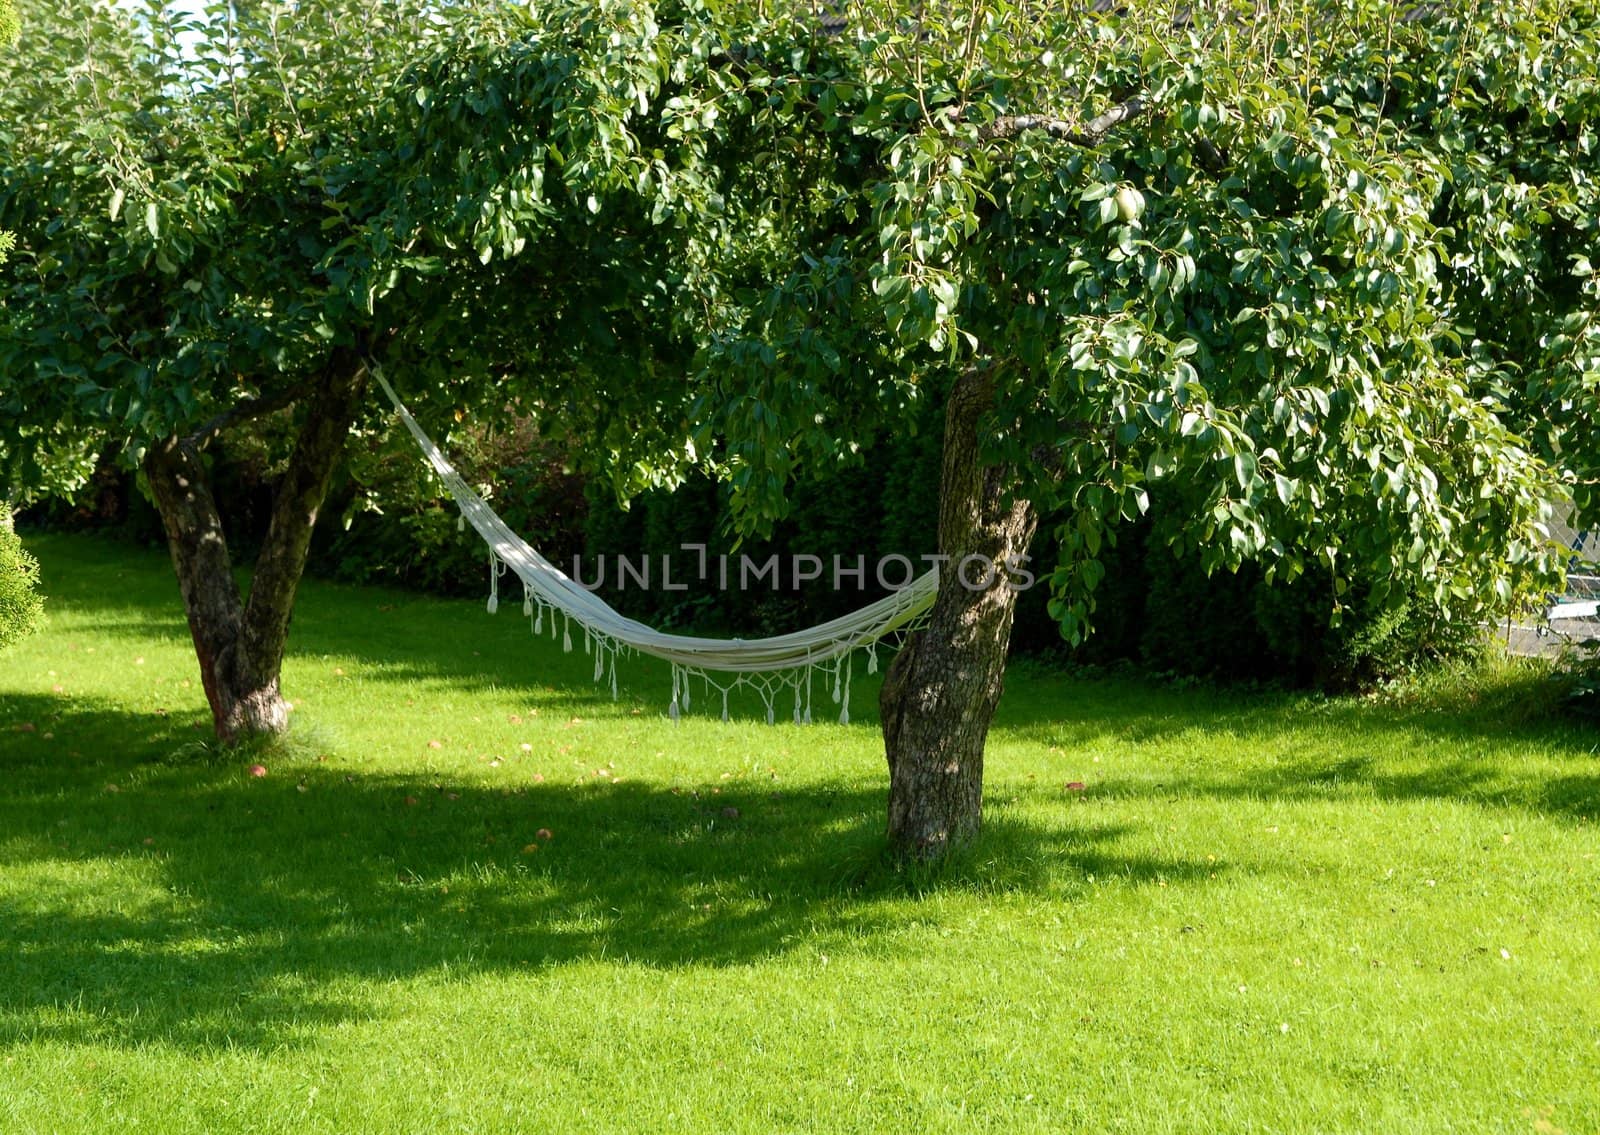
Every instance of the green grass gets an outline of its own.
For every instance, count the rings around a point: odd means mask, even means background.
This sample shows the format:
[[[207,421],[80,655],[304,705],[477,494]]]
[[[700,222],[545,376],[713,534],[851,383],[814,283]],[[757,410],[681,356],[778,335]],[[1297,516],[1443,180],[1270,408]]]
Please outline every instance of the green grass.
[[[1417,696],[1365,702],[1222,694],[1014,669],[989,753],[986,837],[956,869],[934,880],[899,877],[880,858],[885,778],[870,688],[858,683],[851,727],[665,719],[666,673],[643,660],[627,664],[619,703],[593,689],[586,660],[532,640],[522,619],[473,604],[309,583],[301,596],[286,679],[299,729],[290,745],[238,755],[209,746],[194,663],[165,558],[71,537],[34,540],[50,596],[51,626],[0,660],[0,1132],[1133,1131],[1600,1132],[1600,767],[1595,733],[1517,720],[1542,678],[1510,670],[1490,689],[1456,679]]]

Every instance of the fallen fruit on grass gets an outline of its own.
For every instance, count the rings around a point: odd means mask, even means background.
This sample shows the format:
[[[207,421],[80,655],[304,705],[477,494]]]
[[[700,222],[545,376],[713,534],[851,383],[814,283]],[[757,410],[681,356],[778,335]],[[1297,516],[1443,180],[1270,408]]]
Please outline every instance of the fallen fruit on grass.
[[[536,832],[536,836],[539,840],[548,842],[553,839],[553,834],[549,828],[541,828]]]
[[[248,771],[250,776],[256,778],[262,778],[268,776],[268,770],[264,765],[258,764],[253,764]]]
[[[1080,792],[1085,791],[1086,787],[1085,783],[1080,781],[1072,781],[1065,784],[1065,789],[1069,791]]]

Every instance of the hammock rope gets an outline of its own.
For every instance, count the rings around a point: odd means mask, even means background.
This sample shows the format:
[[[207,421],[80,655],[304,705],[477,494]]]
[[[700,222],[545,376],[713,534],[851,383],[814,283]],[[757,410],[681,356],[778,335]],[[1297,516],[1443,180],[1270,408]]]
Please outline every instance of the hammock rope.
[[[672,666],[672,697],[668,713],[675,720],[691,706],[690,678],[722,693],[722,719],[727,721],[730,690],[745,685],[762,699],[769,725],[775,721],[778,701],[787,691],[793,694],[793,719],[798,723],[812,722],[812,680],[819,671],[829,681],[841,724],[849,722],[849,692],[855,651],[866,650],[869,674],[878,670],[877,643],[899,639],[919,626],[938,594],[938,570],[926,572],[898,591],[839,618],[788,634],[753,639],[696,637],[663,632],[621,614],[587,588],[573,580],[515,533],[484,499],[469,486],[410,413],[379,370],[372,372],[428,463],[443,482],[460,511],[459,527],[470,525],[489,548],[490,595],[486,608],[493,615],[499,608],[502,576],[510,570],[523,584],[522,614],[531,620],[533,633],[556,635],[560,615],[564,651],[573,651],[573,623],[582,631],[585,652],[593,654],[595,683],[609,682],[613,697],[618,694],[616,659],[620,653],[638,653],[665,660]]]

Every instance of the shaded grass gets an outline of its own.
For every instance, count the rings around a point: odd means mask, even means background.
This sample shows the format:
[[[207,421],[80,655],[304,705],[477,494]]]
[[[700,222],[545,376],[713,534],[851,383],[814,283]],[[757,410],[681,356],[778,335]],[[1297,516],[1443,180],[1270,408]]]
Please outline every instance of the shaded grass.
[[[881,858],[884,780],[870,685],[857,683],[850,727],[777,725],[663,717],[665,671],[637,660],[616,704],[591,686],[587,659],[531,639],[521,619],[399,593],[308,584],[296,618],[287,681],[298,723],[290,742],[242,754],[214,749],[166,562],[79,539],[38,540],[54,617],[48,632],[0,660],[0,1131],[780,1130],[1485,1131],[1600,1129],[1600,863],[1596,859],[1600,772],[1592,734],[1510,713],[1539,698],[1538,671],[1506,671],[1489,698],[1470,682],[1365,703],[1171,689],[1014,669],[989,754],[987,827],[982,843],[937,878],[898,875]]]

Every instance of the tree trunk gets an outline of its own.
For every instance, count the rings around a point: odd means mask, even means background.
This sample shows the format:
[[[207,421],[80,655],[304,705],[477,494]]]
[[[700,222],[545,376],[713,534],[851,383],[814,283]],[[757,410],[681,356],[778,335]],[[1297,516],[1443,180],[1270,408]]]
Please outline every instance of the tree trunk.
[[[340,351],[321,375],[285,473],[276,489],[270,523],[247,600],[237,585],[223,527],[201,455],[202,439],[173,437],[151,448],[143,465],[165,528],[217,736],[230,744],[250,735],[279,733],[287,729],[289,708],[280,691],[281,667],[297,586],[305,564],[313,527],[365,387],[365,370],[356,359]]]
[[[958,380],[947,405],[940,497],[939,544],[944,561],[938,596],[926,627],[912,636],[888,670],[880,697],[881,718],[891,779],[887,829],[894,851],[903,858],[931,860],[974,838],[980,829],[984,745],[1000,694],[1016,599],[1004,565],[1021,563],[1036,527],[1036,515],[1029,501],[1005,499],[1014,478],[1010,468],[981,464],[977,429],[980,417],[994,402],[992,373],[974,369]],[[984,586],[987,565],[998,568]]]

